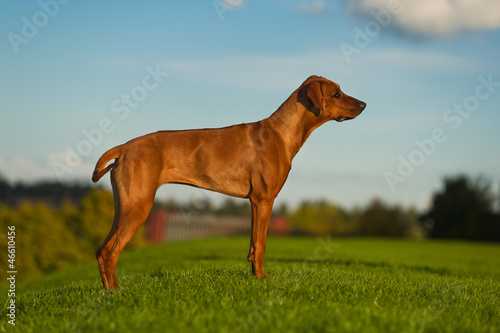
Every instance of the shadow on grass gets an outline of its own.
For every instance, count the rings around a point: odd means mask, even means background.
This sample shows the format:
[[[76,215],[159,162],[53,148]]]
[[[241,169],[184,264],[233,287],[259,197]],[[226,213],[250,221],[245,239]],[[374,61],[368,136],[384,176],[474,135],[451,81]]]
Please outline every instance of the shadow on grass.
[[[454,274],[451,270],[445,268],[441,268],[419,265],[412,265],[396,263],[380,262],[373,262],[360,260],[344,259],[324,259],[302,258],[267,258],[268,262],[286,263],[305,264],[315,264],[332,265],[342,267],[358,266],[372,268],[380,268],[390,270],[399,270],[403,269],[420,272],[429,273],[444,276]]]
[[[348,267],[353,266],[360,266],[372,268],[383,268],[393,270],[405,269],[415,271],[436,274],[441,276],[452,275],[452,271],[448,269],[419,265],[413,265],[396,263],[380,262],[375,262],[347,259],[325,259],[303,258],[274,258],[265,258],[265,261],[270,262],[304,264],[319,264],[340,266],[344,266]],[[210,255],[208,256],[198,256],[189,258],[195,260],[218,261],[228,261],[227,257],[215,255]]]

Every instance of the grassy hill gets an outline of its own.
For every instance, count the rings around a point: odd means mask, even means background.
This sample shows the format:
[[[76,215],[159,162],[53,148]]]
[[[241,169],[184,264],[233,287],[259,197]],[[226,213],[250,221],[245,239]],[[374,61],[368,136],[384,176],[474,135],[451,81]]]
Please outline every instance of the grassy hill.
[[[375,239],[280,238],[270,237],[264,264],[268,279],[255,279],[250,274],[250,265],[246,260],[249,238],[216,239],[165,244],[134,251],[125,251],[119,261],[117,273],[121,290],[108,293],[102,288],[96,262],[89,263],[16,285],[16,327],[6,323],[7,290],[5,286],[0,288],[0,299],[3,305],[0,332],[500,332],[500,246],[493,244]]]

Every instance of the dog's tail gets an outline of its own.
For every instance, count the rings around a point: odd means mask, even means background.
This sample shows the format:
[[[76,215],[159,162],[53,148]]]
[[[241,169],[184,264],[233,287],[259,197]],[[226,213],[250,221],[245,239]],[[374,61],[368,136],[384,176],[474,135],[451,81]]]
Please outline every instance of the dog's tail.
[[[114,162],[107,166],[105,165],[112,159],[116,159],[122,154],[123,145],[119,145],[109,150],[102,155],[99,159],[94,170],[92,177],[92,181],[95,183],[105,174],[114,167],[115,163]]]

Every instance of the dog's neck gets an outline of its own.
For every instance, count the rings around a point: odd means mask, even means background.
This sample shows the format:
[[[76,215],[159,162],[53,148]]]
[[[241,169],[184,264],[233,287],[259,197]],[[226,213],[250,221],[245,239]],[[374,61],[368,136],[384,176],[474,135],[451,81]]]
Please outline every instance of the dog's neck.
[[[288,157],[290,162],[298,152],[314,129],[325,123],[329,119],[322,117],[319,109],[314,110],[308,101],[301,102],[300,89],[297,89],[271,116],[261,121],[263,125],[268,126],[274,130],[278,136],[280,136],[284,144],[288,149]]]

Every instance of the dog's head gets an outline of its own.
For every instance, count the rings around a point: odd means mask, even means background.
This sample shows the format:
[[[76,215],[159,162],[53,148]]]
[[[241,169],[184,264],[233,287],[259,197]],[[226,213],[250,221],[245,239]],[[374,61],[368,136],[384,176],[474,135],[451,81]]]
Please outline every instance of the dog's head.
[[[342,92],[339,85],[325,78],[313,75],[304,82],[299,89],[297,101],[306,107],[309,111],[313,112],[315,116],[324,118],[327,120],[335,120],[339,122],[346,120],[352,119],[359,115],[366,107],[366,103],[358,100]]]

